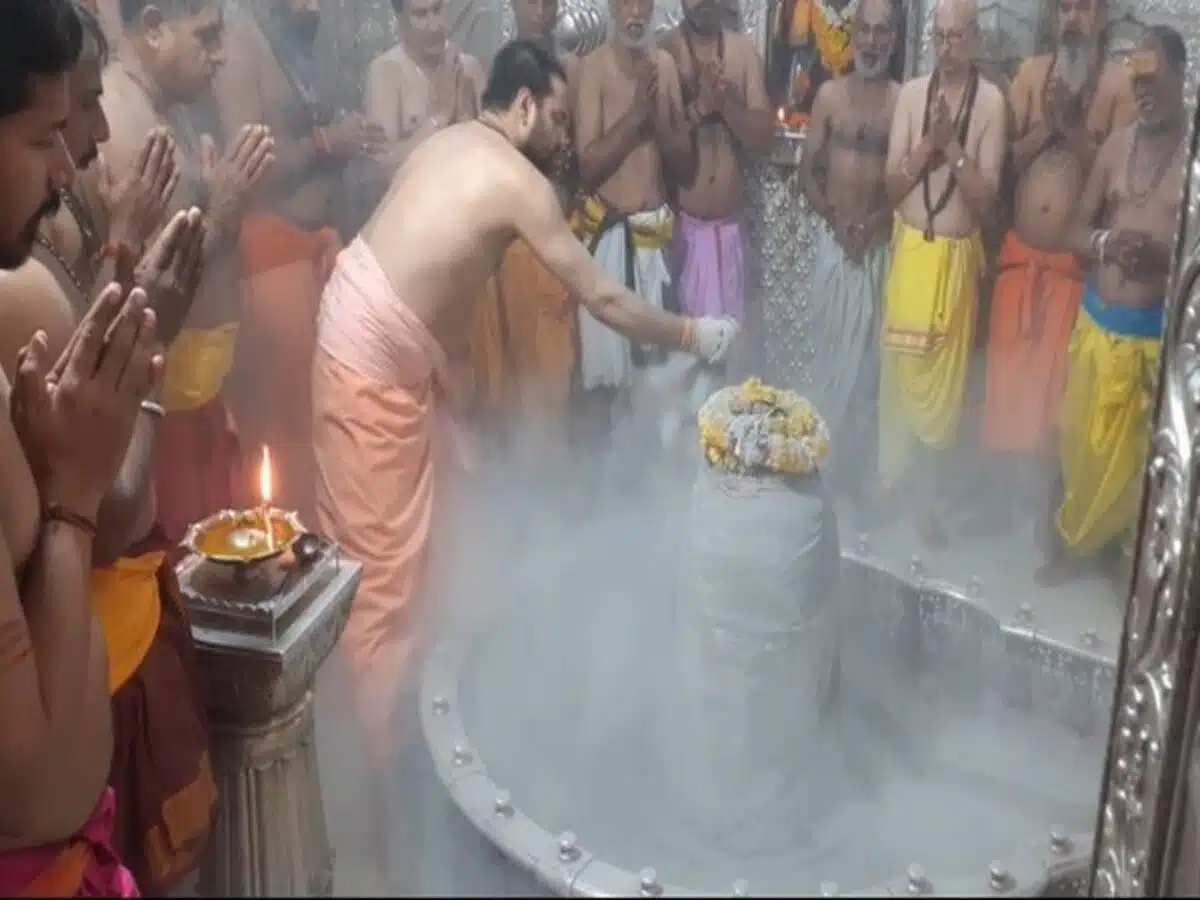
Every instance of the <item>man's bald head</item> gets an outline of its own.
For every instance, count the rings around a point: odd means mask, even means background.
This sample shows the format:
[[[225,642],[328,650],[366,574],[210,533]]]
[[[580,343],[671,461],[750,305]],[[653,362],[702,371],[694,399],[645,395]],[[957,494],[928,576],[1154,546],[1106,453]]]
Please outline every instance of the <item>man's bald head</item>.
[[[897,27],[899,19],[894,0],[861,0],[857,8],[853,37],[856,70],[866,78],[886,77],[895,42]]]
[[[935,6],[934,25],[943,24],[948,27],[967,26],[977,29],[978,23],[978,6],[975,0],[939,0]]]
[[[979,31],[978,26],[978,8],[975,0],[938,0],[934,13],[932,36],[938,71],[950,77],[962,75],[974,64],[978,50]]]

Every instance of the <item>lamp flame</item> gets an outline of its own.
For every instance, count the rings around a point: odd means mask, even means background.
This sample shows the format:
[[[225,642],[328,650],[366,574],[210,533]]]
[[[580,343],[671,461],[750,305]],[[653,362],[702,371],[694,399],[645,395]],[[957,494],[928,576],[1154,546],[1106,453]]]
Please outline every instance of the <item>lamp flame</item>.
[[[777,119],[779,124],[782,125],[785,123],[785,112],[784,107],[780,106],[777,110]]]
[[[273,475],[269,448],[264,444],[262,450],[259,477],[259,489],[261,504],[267,508],[272,502],[273,486]]]

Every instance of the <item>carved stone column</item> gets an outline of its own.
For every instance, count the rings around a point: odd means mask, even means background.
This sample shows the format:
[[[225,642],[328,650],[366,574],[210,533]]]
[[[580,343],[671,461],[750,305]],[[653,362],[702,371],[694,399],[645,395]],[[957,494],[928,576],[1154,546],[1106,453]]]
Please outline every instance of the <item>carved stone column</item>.
[[[206,677],[215,775],[221,804],[208,855],[201,868],[199,888],[202,896],[331,896],[333,885],[333,853],[328,841],[314,741],[313,694],[315,676],[342,632],[361,576],[361,565],[341,558],[335,548],[326,547],[311,564],[286,568],[267,563],[255,569],[225,568],[192,556],[179,565],[179,576],[193,621],[193,633]]]

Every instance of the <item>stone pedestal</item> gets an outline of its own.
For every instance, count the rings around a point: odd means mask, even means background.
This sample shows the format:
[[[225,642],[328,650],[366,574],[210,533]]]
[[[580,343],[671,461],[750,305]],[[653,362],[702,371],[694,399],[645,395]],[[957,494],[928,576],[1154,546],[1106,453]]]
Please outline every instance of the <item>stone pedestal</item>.
[[[302,566],[270,562],[251,569],[225,568],[192,556],[179,565],[179,576],[193,621],[193,633],[206,679],[215,775],[221,803],[209,850],[200,872],[199,889],[201,896],[331,896],[333,884],[333,853],[328,841],[314,741],[313,694],[315,675],[341,635],[361,576],[361,565],[341,558],[334,547],[325,547],[314,561]]]

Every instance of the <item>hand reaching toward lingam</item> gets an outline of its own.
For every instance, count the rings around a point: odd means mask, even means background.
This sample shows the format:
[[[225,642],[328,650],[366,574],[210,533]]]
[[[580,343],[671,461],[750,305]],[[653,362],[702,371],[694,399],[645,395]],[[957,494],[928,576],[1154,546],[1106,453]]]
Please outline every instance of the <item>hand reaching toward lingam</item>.
[[[727,316],[722,318],[704,317],[693,320],[694,327],[691,342],[688,348],[693,354],[711,365],[719,365],[725,362],[740,328],[739,324],[732,318]]]

